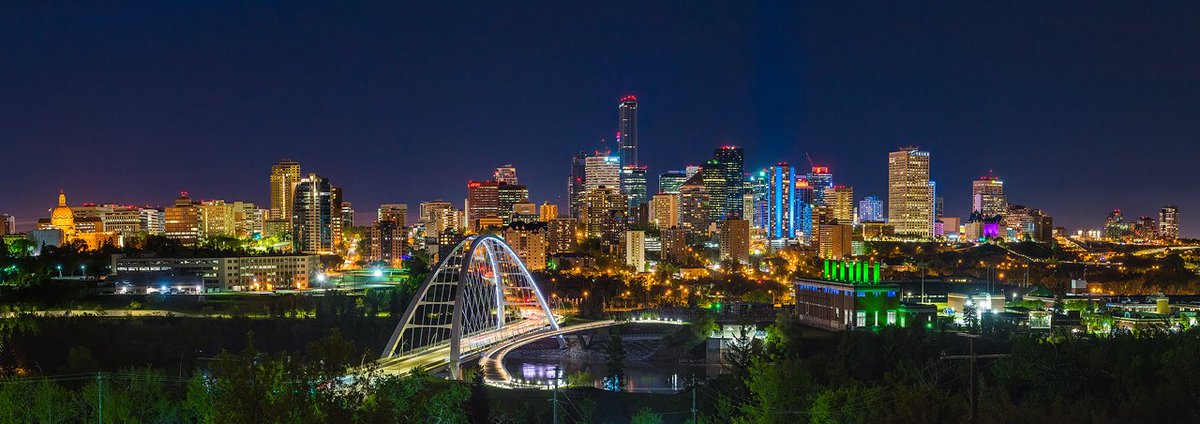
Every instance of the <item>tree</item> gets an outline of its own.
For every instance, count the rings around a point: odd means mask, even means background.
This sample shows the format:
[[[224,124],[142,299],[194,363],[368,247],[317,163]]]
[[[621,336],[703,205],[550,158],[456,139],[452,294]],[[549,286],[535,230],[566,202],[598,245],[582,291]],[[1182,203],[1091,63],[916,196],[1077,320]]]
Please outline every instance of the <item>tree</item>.
[[[664,423],[662,415],[656,413],[651,409],[647,407],[644,407],[637,412],[631,419],[631,424],[660,424]]]
[[[471,382],[471,393],[469,398],[465,407],[469,412],[469,419],[472,424],[487,424],[490,419],[490,407],[487,390],[485,383],[485,371],[481,363],[473,371],[469,379]]]
[[[624,386],[624,372],[623,367],[626,354],[621,337],[618,335],[612,335],[609,339],[605,346],[607,375],[605,381],[605,389],[612,391],[622,391]]]

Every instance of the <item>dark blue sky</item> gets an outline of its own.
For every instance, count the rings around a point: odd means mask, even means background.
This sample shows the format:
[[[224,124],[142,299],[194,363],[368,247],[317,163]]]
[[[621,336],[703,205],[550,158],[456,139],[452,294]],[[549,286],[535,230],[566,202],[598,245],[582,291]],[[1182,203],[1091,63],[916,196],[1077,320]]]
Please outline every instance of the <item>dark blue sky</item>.
[[[744,146],[749,168],[784,160],[803,165],[805,152],[833,169],[836,182],[856,186],[856,196],[886,195],[886,151],[901,145],[918,144],[933,154],[933,173],[951,216],[967,214],[971,178],[992,169],[1006,180],[1010,201],[1044,208],[1067,228],[1098,227],[1109,209],[1120,208],[1128,215],[1151,215],[1163,204],[1179,204],[1185,235],[1200,236],[1200,172],[1200,3],[1104,4],[1095,2],[974,4],[799,2],[615,2],[463,3],[429,2],[310,6],[200,2],[123,2],[7,5],[0,16],[0,212],[16,214],[25,228],[54,204],[57,189],[66,189],[71,201],[167,204],[182,189],[196,197],[266,202],[268,167],[284,156],[330,178],[363,213],[385,201],[463,200],[466,180],[488,178],[496,165],[513,163],[535,199],[562,202],[571,153],[603,147],[599,140],[615,132],[617,98],[635,93],[641,101],[641,159],[654,174],[706,159],[716,145]]]

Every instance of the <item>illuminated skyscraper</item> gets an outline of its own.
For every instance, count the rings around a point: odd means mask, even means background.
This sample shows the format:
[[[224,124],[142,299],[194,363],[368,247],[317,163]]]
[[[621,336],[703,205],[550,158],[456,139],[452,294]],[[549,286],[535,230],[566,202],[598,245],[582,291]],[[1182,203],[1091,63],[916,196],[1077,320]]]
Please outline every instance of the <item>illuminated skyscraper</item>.
[[[854,200],[853,187],[836,185],[827,189],[825,193],[826,205],[830,208],[830,212],[833,218],[840,224],[852,224],[854,221]]]
[[[513,185],[500,183],[497,191],[498,201],[498,214],[506,225],[514,221],[514,205],[528,202],[529,192],[525,185]]]
[[[766,196],[767,207],[766,220],[767,237],[773,239],[790,239],[796,236],[796,209],[797,204],[796,193],[796,178],[795,171],[787,162],[780,162],[768,169],[767,173]]]
[[[173,206],[164,208],[164,235],[168,238],[179,240],[182,245],[190,247],[197,245],[201,234],[200,223],[200,212],[199,205],[189,197],[187,192],[181,192],[179,196],[175,201]]]
[[[420,223],[425,226],[426,234],[434,237],[449,229],[455,229],[459,228],[461,224],[460,211],[456,210],[450,202],[438,200],[420,203]]]
[[[894,226],[896,235],[924,239],[933,238],[934,205],[933,188],[930,182],[930,154],[915,147],[911,147],[889,153],[888,164],[888,222]]]
[[[859,202],[859,222],[883,222],[885,219],[883,207],[883,202],[876,196],[868,196]]]
[[[587,156],[584,161],[585,165],[584,191],[590,191],[602,186],[617,190],[621,188],[620,179],[621,175],[620,160],[618,156],[597,153],[596,155]]]
[[[501,183],[513,185],[518,184],[517,179],[517,170],[513,165],[509,164],[496,168],[494,175],[494,180]]]
[[[813,191],[813,199],[810,203],[814,206],[821,206],[826,204],[826,190],[833,187],[833,178],[828,167],[813,166],[810,173],[807,174],[806,179]]]
[[[741,219],[727,219],[720,224],[718,239],[719,241],[719,255],[722,260],[729,260],[744,264],[749,263],[749,249],[750,229],[748,221]]]
[[[328,254],[333,252],[336,239],[336,227],[340,221],[340,209],[334,206],[333,188],[328,179],[311,172],[296,184],[292,220],[293,249],[299,252]]]
[[[499,191],[500,183],[493,181],[468,181],[468,187],[466,213],[466,218],[468,222],[468,226],[475,230],[480,230],[480,220],[491,218],[496,219],[500,218],[499,211]]]
[[[661,229],[665,229],[675,227],[680,224],[680,195],[664,193],[653,195],[650,205],[650,223]]]
[[[679,210],[679,226],[687,232],[689,236],[695,237],[707,233],[709,225],[713,221],[710,217],[710,197],[701,171],[689,179],[680,187]]]
[[[1169,205],[1162,208],[1159,215],[1159,236],[1164,240],[1169,241],[1173,241],[1178,238],[1179,232],[1178,218],[1177,217],[1178,212],[1177,207],[1173,205]]]
[[[287,221],[286,227],[290,228],[291,214],[293,209],[294,189],[301,177],[299,163],[285,159],[272,166],[270,177],[270,219]]]
[[[742,148],[733,146],[724,146],[715,150],[709,166],[716,165],[716,173],[720,175],[721,183],[719,187],[714,186],[718,191],[710,191],[713,201],[721,208],[716,220],[722,220],[728,217],[740,218],[743,212],[743,196],[745,189],[744,153]]]
[[[8,214],[0,215],[0,235],[16,234],[16,224],[15,217]]]
[[[1004,192],[1004,181],[993,175],[981,176],[972,182],[972,212],[979,212],[985,217],[992,217],[1004,214],[1008,208],[1007,198]]]
[[[621,98],[618,107],[618,115],[619,119],[617,136],[618,138],[620,162],[621,167],[639,167],[638,154],[638,115],[637,117],[638,105],[637,98],[632,95]]]
[[[622,171],[621,183],[622,185],[622,193],[628,198],[628,207],[631,211],[642,205],[646,204],[648,199],[647,194],[646,167],[636,167],[626,166]]]
[[[689,177],[684,171],[678,170],[672,170],[659,174],[659,193],[672,194],[679,194],[679,188]]]
[[[236,226],[235,211],[232,204],[227,203],[222,200],[210,200],[201,202],[199,206],[200,210],[200,232],[202,238],[221,236],[236,236]]]
[[[585,153],[581,152],[572,157],[572,163],[570,175],[568,181],[568,209],[571,217],[580,218],[581,203],[583,194],[586,190],[586,158],[589,156]]]

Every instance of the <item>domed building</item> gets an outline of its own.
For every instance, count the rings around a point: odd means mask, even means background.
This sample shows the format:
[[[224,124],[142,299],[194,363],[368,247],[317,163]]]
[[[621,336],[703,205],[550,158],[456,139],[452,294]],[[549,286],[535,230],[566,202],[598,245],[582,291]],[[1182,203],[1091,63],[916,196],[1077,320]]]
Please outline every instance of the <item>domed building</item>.
[[[51,210],[51,215],[49,219],[39,219],[37,227],[38,230],[54,230],[61,231],[61,243],[68,243],[78,240],[84,241],[89,249],[93,250],[98,249],[106,244],[119,245],[120,239],[116,237],[116,233],[105,231],[102,218],[85,218],[85,222],[80,229],[76,220],[74,211],[67,205],[64,191],[60,191],[58,198],[58,205]],[[52,244],[53,237],[44,237],[45,244]]]

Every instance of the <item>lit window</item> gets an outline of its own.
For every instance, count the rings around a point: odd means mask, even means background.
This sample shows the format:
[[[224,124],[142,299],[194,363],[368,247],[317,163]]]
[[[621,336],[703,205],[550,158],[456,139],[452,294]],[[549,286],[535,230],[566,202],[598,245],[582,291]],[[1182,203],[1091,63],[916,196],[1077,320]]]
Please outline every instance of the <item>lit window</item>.
[[[866,315],[865,311],[856,311],[856,327],[866,327]]]
[[[895,325],[896,323],[896,312],[894,311],[888,311],[887,314],[887,324],[890,325]]]

